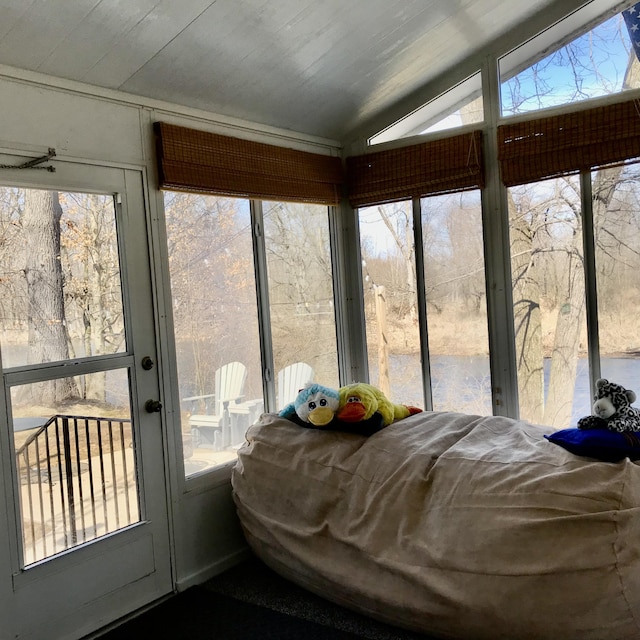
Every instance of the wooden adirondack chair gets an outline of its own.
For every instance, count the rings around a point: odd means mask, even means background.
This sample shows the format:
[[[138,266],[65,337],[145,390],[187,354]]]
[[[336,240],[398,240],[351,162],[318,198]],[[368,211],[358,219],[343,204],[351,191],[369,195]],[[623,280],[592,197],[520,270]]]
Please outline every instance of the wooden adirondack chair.
[[[295,399],[299,392],[307,383],[312,381],[314,376],[314,370],[309,364],[302,362],[298,362],[285,367],[278,372],[277,381],[277,409],[280,410]]]
[[[243,400],[244,388],[247,375],[246,365],[236,361],[223,365],[215,373],[213,394],[183,398],[184,402],[191,403],[197,413],[193,413],[189,418],[194,446],[220,450],[231,446],[231,424],[229,407],[231,403],[239,403]]]

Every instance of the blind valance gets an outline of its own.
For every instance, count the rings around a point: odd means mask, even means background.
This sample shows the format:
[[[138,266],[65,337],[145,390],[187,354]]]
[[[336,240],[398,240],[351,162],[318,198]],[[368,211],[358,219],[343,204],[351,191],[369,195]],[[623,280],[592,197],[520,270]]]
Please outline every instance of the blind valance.
[[[337,205],[342,196],[343,171],[341,158],[318,154],[206,132],[156,121],[155,128],[160,189],[280,201],[305,202],[318,204]]]
[[[503,182],[507,186],[527,183],[627,161],[640,156],[640,100],[627,101],[548,117],[498,126],[498,154]]]
[[[482,157],[482,132],[478,130],[472,132],[399,148],[350,157],[346,159],[348,198],[351,205],[357,207],[380,204],[424,196],[463,190],[484,186],[484,177]]]

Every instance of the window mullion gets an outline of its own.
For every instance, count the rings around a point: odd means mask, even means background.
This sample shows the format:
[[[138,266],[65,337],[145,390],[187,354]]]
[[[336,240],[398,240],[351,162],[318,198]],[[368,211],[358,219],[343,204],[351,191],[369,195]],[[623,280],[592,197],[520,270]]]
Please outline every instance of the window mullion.
[[[362,261],[357,210],[352,209],[345,198],[339,208],[331,208],[329,214],[336,312],[339,370],[340,384],[344,385],[356,382],[369,380],[366,337],[366,327],[364,307],[364,296],[362,278]]]
[[[595,395],[594,381],[601,377],[598,318],[594,228],[593,213],[592,180],[590,171],[584,171],[580,173],[581,196],[584,269],[587,329],[591,395]]]
[[[267,267],[262,200],[251,200],[250,204],[251,216],[253,249],[258,319],[262,368],[263,391],[265,400],[265,411],[276,411],[276,403],[274,373],[274,362],[270,310]]]
[[[416,266],[416,285],[419,325],[420,347],[422,371],[423,393],[425,409],[429,411],[433,411],[433,404],[431,374],[428,335],[426,291],[424,257],[424,245],[422,223],[421,198],[413,198],[412,203],[414,239],[414,251]]]
[[[518,416],[518,389],[516,371],[515,342],[513,319],[512,285],[509,255],[509,231],[507,193],[499,174],[496,131],[500,115],[500,92],[497,60],[490,55],[483,66],[483,102],[485,109],[485,138],[483,146],[486,186],[482,193],[482,206],[486,276],[486,286],[493,410],[494,415]]]

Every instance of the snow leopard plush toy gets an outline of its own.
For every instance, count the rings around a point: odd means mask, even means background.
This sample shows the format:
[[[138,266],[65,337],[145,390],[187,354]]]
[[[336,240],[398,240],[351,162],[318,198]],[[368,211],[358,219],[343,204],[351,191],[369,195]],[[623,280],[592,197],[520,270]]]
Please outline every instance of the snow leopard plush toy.
[[[620,385],[610,382],[606,379],[602,378],[597,380],[596,385],[597,390],[594,397],[593,414],[579,419],[577,425],[579,429],[605,429],[618,432],[640,431],[640,410],[630,405],[637,399],[634,391],[626,389]]]

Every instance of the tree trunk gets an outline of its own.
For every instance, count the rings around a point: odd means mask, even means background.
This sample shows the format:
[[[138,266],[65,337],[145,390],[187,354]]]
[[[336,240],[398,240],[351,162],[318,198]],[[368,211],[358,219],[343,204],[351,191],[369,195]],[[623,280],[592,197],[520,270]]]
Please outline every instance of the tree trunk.
[[[544,382],[543,355],[539,281],[534,254],[534,235],[532,226],[524,216],[518,214],[512,195],[508,193],[513,291],[514,318],[520,413],[520,418],[538,423],[542,421],[544,410]]]
[[[27,285],[28,307],[28,327],[29,363],[39,363],[68,360],[69,356],[68,341],[64,308],[62,267],[60,257],[60,221],[62,213],[57,192],[33,190],[26,190],[22,225],[26,247],[26,259],[25,274]],[[38,397],[33,399],[39,404],[54,406],[77,394],[76,387],[72,379],[65,378],[40,383],[31,387]]]
[[[86,356],[92,356],[106,353],[106,337],[108,329],[105,323],[106,314],[104,293],[109,285],[105,281],[105,272],[114,267],[106,256],[108,249],[101,250],[104,243],[110,245],[109,240],[102,240],[100,236],[101,225],[99,223],[103,206],[100,196],[93,195],[89,197],[88,202],[90,206],[87,215],[87,222],[90,246],[87,252],[86,265],[88,292],[87,305],[85,309],[85,328]],[[105,402],[106,398],[106,372],[97,372],[86,378],[85,398]]]
[[[402,211],[404,226],[403,232],[404,238],[399,234],[385,206],[378,206],[377,209],[382,220],[389,231],[404,262],[406,270],[405,282],[408,294],[408,308],[407,312],[412,322],[417,322],[417,281],[414,244],[413,239],[413,227],[410,214],[404,210]]]
[[[570,258],[567,273],[566,299],[559,307],[556,323],[555,337],[551,360],[551,367],[543,423],[558,428],[566,428],[570,426],[571,420],[578,359],[580,330],[584,323],[585,297],[585,283],[581,245],[582,239],[582,225],[577,223],[574,232],[575,246]]]
[[[390,394],[389,355],[389,349],[387,335],[386,308],[385,286],[375,286],[374,291],[376,316],[378,331],[378,389],[389,398]]]

